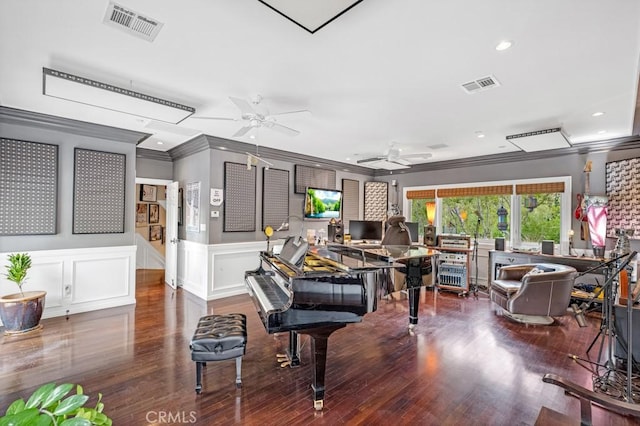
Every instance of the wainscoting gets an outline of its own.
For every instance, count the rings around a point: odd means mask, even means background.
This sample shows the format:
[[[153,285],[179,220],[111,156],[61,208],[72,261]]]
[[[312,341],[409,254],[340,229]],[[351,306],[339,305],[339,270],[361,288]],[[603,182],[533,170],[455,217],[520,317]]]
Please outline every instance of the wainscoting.
[[[22,290],[43,290],[47,292],[43,318],[55,317],[126,305],[135,304],[135,266],[136,246],[111,247],[34,251],[29,252],[32,258],[32,266]],[[17,294],[18,287],[2,277],[4,291],[9,294],[12,284]],[[0,259],[6,259],[9,253],[0,253]]]
[[[244,282],[244,275],[245,271],[259,268],[259,252],[267,249],[266,241],[261,241],[237,243],[208,245],[185,241],[180,241],[178,247],[178,285],[183,287],[183,289],[205,300],[212,300],[245,293],[247,292]]]

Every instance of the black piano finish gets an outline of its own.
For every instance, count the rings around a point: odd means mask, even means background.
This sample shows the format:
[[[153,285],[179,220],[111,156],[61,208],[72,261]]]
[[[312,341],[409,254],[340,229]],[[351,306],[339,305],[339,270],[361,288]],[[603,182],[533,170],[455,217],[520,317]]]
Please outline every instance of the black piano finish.
[[[325,388],[324,383],[328,338],[335,331],[351,323],[361,322],[365,313],[376,311],[382,279],[383,269],[391,267],[387,261],[378,261],[366,258],[361,250],[338,246],[320,246],[307,249],[302,263],[285,255],[277,256],[267,252],[260,253],[260,268],[245,273],[245,282],[260,317],[268,333],[289,331],[288,365],[295,366],[300,364],[297,341],[297,333],[308,334],[311,340],[311,351],[313,355],[314,375],[312,385],[315,409],[323,409]],[[295,242],[291,237],[286,241],[282,253],[300,252],[290,248]]]

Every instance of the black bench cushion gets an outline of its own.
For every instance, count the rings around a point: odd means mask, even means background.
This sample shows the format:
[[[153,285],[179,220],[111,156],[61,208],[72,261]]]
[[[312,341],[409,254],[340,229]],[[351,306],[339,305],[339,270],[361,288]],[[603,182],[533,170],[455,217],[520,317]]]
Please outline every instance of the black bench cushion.
[[[230,314],[226,315],[211,315],[200,318],[198,325],[190,344],[192,357],[193,361],[213,361],[234,358],[241,356],[245,353],[246,342],[247,338],[246,327],[246,317],[242,314]]]

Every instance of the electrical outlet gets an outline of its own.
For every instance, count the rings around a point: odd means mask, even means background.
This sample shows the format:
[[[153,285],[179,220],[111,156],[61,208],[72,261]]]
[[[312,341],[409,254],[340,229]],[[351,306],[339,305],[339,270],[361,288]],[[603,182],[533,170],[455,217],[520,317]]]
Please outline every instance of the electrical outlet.
[[[211,217],[214,218],[218,218],[220,217],[220,213],[221,212],[217,211],[212,210],[211,213]]]

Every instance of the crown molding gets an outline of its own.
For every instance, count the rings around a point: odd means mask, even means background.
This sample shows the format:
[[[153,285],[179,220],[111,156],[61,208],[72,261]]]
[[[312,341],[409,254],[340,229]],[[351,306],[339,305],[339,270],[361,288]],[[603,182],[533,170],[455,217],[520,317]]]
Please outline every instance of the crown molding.
[[[150,136],[150,134],[76,120],[29,111],[2,106],[0,106],[0,123],[26,126],[46,130],[62,132],[82,136],[98,138],[134,144],[138,144]]]

